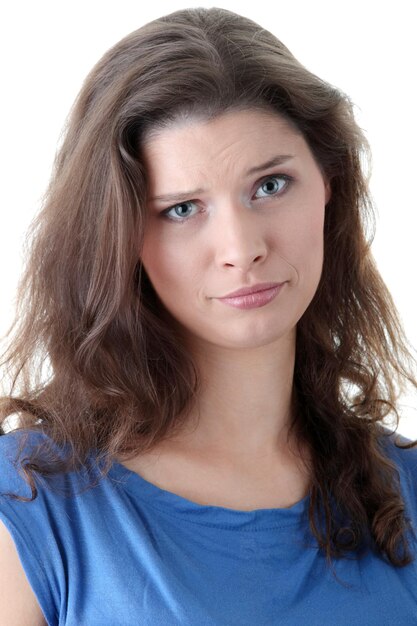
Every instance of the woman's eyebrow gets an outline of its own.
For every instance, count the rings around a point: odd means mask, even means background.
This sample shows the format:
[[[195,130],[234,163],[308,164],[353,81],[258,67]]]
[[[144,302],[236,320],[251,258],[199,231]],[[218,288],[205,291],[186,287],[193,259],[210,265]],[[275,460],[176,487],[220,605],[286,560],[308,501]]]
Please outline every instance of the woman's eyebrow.
[[[268,168],[281,165],[294,157],[294,155],[278,155],[273,157],[269,160],[259,165],[249,169],[246,174],[248,176]]]
[[[182,192],[177,192],[154,196],[148,199],[150,201],[156,201],[173,202],[187,198],[193,197],[202,193],[204,193],[204,189],[200,187],[195,189]],[[248,170],[245,175],[248,176],[272,167],[281,165],[289,160],[294,158],[294,155],[276,155],[267,161],[259,165],[253,167]]]

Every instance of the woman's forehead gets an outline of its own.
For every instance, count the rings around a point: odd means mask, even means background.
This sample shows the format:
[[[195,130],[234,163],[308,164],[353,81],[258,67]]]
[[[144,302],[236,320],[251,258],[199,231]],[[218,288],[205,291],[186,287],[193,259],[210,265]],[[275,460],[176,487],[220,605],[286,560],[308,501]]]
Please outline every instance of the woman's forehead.
[[[228,155],[232,153],[234,160],[238,156],[244,161],[246,152],[259,153],[259,158],[267,151],[273,150],[274,154],[291,152],[295,150],[299,151],[305,142],[301,134],[293,129],[284,118],[274,113],[247,110],[243,111],[226,113],[209,120],[195,119],[182,120],[152,133],[142,145],[142,156],[149,165],[159,161],[163,162],[175,155],[177,162],[182,162],[195,157],[227,159]],[[244,150],[243,154],[235,154],[240,150]]]

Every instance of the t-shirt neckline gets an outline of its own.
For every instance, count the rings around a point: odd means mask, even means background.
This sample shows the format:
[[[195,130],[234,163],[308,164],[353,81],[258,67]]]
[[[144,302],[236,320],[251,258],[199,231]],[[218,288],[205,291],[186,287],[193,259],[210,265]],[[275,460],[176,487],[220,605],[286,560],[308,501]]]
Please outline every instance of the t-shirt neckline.
[[[144,503],[165,514],[175,517],[186,518],[187,521],[207,525],[225,526],[242,530],[253,530],[285,527],[304,524],[308,521],[308,512],[310,500],[309,494],[288,508],[264,508],[247,511],[212,505],[204,505],[193,501],[160,487],[144,478],[138,473],[129,469],[121,463],[115,460],[109,470],[109,476],[111,480]]]

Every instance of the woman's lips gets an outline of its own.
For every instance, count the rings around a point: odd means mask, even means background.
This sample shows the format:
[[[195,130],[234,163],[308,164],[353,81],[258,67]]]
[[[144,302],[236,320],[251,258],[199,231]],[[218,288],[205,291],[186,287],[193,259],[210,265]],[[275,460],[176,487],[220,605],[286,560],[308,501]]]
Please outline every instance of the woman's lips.
[[[235,308],[246,309],[256,308],[264,306],[273,300],[281,290],[285,283],[264,283],[266,284],[255,285],[250,288],[245,288],[234,292],[224,297],[217,299],[221,302]]]

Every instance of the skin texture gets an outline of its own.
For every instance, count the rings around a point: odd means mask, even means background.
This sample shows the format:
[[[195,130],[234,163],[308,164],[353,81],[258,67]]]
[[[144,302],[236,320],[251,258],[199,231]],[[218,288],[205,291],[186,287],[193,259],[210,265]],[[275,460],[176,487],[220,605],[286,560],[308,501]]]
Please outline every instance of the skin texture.
[[[296,325],[314,296],[320,279],[323,261],[323,233],[325,206],[330,197],[330,188],[302,135],[283,118],[274,113],[255,110],[227,112],[210,121],[194,119],[182,120],[150,135],[142,149],[149,182],[148,218],[141,257],[143,265],[161,301],[178,325],[199,369],[203,382],[198,404],[198,425],[175,443],[182,454],[219,466],[257,472],[264,476],[273,467],[287,468],[291,463],[285,434],[290,418],[295,349]],[[259,283],[286,282],[276,298],[265,306],[244,310],[228,306],[217,298],[243,287]],[[248,170],[261,165],[279,155],[291,156],[285,162],[248,174]],[[157,200],[155,196],[178,194],[177,199]],[[286,476],[291,483],[292,475],[289,469]]]

